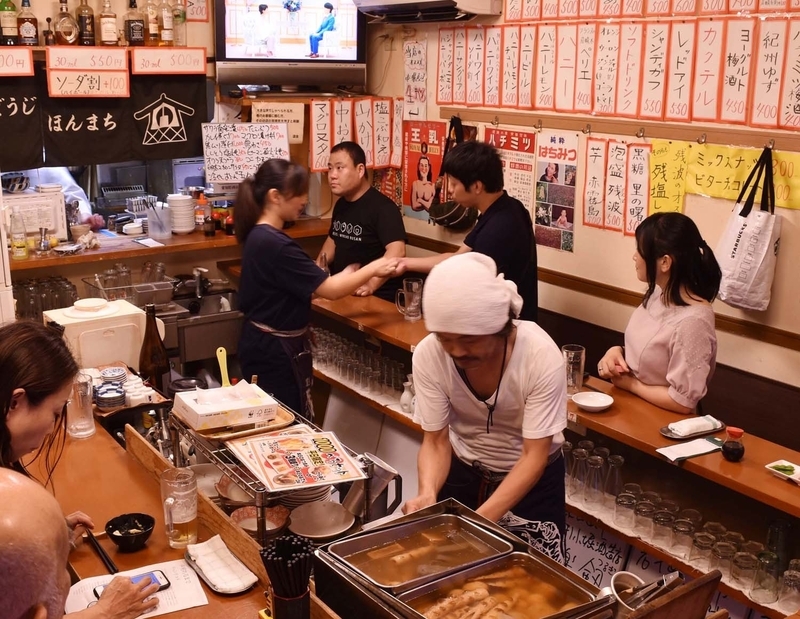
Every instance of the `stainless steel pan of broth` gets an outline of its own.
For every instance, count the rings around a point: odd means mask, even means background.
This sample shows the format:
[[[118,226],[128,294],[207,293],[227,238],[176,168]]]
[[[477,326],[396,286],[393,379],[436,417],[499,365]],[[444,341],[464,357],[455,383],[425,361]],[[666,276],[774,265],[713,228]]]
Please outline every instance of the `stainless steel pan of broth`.
[[[508,554],[513,550],[511,544],[465,519],[455,515],[437,515],[333,544],[329,548],[329,552],[343,563],[360,574],[370,582],[395,594],[420,586],[426,583],[493,558]]]
[[[398,599],[426,619],[536,619],[572,616],[582,605],[592,602],[595,598],[591,593],[551,571],[528,553],[516,552],[436,581],[400,595]]]

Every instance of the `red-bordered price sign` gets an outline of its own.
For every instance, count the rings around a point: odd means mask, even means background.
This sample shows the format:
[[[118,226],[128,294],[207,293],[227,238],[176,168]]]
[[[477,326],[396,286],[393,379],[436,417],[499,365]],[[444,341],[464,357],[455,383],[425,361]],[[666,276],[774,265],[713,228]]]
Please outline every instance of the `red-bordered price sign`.
[[[132,47],[132,73],[137,74],[206,74],[206,49],[201,47],[187,48],[189,47],[159,48]]]

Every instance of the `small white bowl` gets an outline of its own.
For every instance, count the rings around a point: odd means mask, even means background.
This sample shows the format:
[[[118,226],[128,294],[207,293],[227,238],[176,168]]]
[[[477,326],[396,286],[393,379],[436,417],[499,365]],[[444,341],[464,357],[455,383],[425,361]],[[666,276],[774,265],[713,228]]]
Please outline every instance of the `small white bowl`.
[[[572,395],[572,401],[580,408],[588,412],[600,412],[606,410],[613,404],[614,400],[611,396],[604,393],[596,392],[580,392]]]

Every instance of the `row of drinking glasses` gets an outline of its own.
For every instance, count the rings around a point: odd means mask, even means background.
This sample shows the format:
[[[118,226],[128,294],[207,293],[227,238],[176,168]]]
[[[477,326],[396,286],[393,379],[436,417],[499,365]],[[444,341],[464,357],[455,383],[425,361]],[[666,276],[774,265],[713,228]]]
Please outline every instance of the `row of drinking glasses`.
[[[614,497],[621,491],[623,483],[622,477],[623,457],[619,455],[612,455],[609,449],[602,447],[595,447],[592,441],[584,440],[579,442],[577,448],[573,448],[572,443],[565,441],[562,446],[566,462],[566,494],[573,502],[582,503],[585,509],[590,512],[597,511],[605,505],[613,506]]]
[[[361,392],[367,394],[399,395],[403,390],[403,384],[406,379],[404,372],[404,365],[358,345],[334,333],[315,327],[313,331],[314,337],[313,358],[315,367],[328,374],[348,382]]]
[[[24,280],[13,283],[13,295],[17,302],[16,307],[17,318],[21,320],[26,319],[42,323],[44,311],[69,307],[79,298],[76,287],[68,280],[61,276],[52,276],[54,277]]]

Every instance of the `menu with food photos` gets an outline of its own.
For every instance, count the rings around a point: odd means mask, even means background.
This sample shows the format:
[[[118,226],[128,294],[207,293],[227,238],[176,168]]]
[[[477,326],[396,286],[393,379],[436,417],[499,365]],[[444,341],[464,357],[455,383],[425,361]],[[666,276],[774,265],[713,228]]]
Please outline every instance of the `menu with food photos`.
[[[366,478],[366,476],[359,465],[345,450],[333,432],[309,432],[302,434],[293,434],[275,433],[231,440],[225,444],[253,474],[264,483],[268,491],[280,491],[325,485]]]

